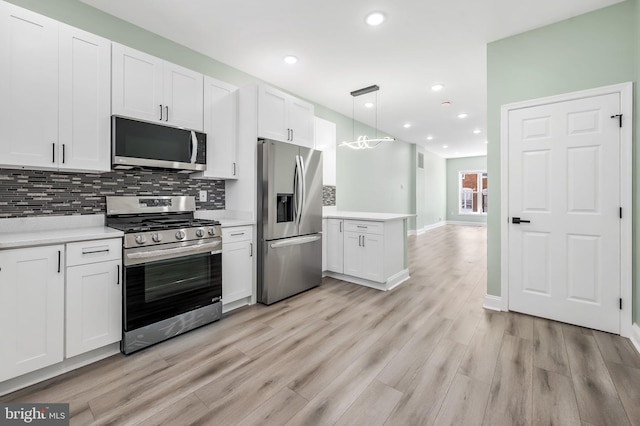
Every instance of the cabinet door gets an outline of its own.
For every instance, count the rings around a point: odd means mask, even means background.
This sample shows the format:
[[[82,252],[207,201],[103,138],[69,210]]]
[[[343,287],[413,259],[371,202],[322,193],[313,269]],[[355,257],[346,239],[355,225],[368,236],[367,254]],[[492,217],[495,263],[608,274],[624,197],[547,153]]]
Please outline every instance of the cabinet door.
[[[59,60],[60,73],[59,86],[59,167],[65,169],[87,171],[111,171],[110,154],[111,149],[110,132],[111,42],[101,37],[61,24],[59,35],[60,39]]]
[[[58,22],[7,3],[0,2],[0,85],[0,148],[0,165],[53,168],[57,167],[57,159],[56,146],[58,134]]]
[[[361,277],[363,268],[362,263],[363,251],[361,245],[361,241],[362,235],[356,232],[344,232],[344,262],[343,267],[345,275],[349,275],[357,277]]]
[[[292,131],[291,138],[293,143],[310,148],[314,148],[314,109],[313,105],[293,97],[289,97],[288,110],[288,119],[289,127]]]
[[[384,271],[384,240],[382,235],[368,234],[363,234],[362,239],[362,250],[363,254],[362,259],[362,269],[360,277],[369,280],[379,282],[385,282]]]
[[[163,60],[113,42],[112,47],[112,113],[118,115],[156,122],[165,121],[166,114],[163,102]]]
[[[202,131],[203,127],[203,75],[194,71],[188,69],[168,62],[164,62],[164,91],[163,102],[165,115],[164,120],[169,124],[194,130]]]
[[[288,124],[287,112],[289,95],[276,89],[266,86],[261,85],[258,89],[258,137],[287,142],[291,142],[290,137],[290,130]]]
[[[238,170],[237,157],[237,98],[238,92],[236,87],[209,77],[204,77],[204,131],[207,135],[207,169],[202,175],[206,177],[229,179],[237,179]]]
[[[50,246],[0,251],[0,325],[0,353],[2,357],[0,364],[0,382],[59,362],[63,361],[64,314],[64,245]]]
[[[316,117],[314,117],[314,149],[319,150],[323,152],[323,185],[336,186],[336,124],[327,120]]]
[[[120,341],[122,331],[121,324],[122,298],[120,260],[103,262],[75,266],[67,268],[66,302],[66,357],[70,357]]]
[[[223,305],[252,295],[252,281],[253,277],[252,273],[253,267],[252,268],[253,244],[249,241],[242,241],[231,243],[223,244],[222,261],[223,274],[222,281],[222,295]]]
[[[339,219],[328,219],[327,222],[327,270],[339,273],[343,273],[344,250],[345,244],[343,236],[343,221]]]

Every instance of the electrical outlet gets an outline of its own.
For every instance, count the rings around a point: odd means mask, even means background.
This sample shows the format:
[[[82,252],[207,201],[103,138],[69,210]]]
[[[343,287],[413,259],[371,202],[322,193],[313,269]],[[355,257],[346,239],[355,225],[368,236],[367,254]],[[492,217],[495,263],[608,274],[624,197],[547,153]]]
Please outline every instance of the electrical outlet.
[[[205,190],[200,190],[199,193],[199,201],[202,202],[206,202],[207,200],[207,191]]]

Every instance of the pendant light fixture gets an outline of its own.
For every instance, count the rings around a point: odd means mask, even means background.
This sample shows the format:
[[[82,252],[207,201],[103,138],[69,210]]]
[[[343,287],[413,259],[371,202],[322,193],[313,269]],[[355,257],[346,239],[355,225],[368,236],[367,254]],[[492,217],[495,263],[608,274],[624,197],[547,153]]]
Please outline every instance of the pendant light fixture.
[[[395,138],[389,137],[378,138],[378,115],[377,117],[378,108],[377,91],[379,90],[379,86],[375,85],[350,92],[353,98],[352,115],[352,133],[353,141],[343,141],[339,146],[346,146],[353,149],[371,149],[377,147],[380,143],[388,141],[395,141]],[[375,91],[375,138],[370,138],[363,134],[356,139],[355,134],[355,101],[356,97],[367,94]]]

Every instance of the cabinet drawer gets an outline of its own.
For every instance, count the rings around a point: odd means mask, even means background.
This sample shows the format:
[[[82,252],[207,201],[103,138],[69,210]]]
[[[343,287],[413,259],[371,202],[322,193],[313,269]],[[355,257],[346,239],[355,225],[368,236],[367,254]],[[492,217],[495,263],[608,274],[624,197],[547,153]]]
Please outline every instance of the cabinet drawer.
[[[253,230],[251,226],[243,226],[239,227],[234,227],[222,228],[223,244],[242,241],[252,240]]]
[[[122,243],[122,238],[109,239],[86,241],[67,244],[67,266],[72,266],[121,259]]]
[[[383,235],[384,225],[382,222],[358,221],[344,220],[344,226],[345,232],[357,232],[363,234],[376,234]]]

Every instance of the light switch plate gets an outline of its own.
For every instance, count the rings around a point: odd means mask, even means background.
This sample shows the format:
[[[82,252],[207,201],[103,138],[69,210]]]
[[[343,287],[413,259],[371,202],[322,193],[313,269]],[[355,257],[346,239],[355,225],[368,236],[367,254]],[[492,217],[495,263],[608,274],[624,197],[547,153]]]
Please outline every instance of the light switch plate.
[[[207,191],[205,190],[200,190],[199,193],[199,201],[204,202],[208,201],[207,200]]]

